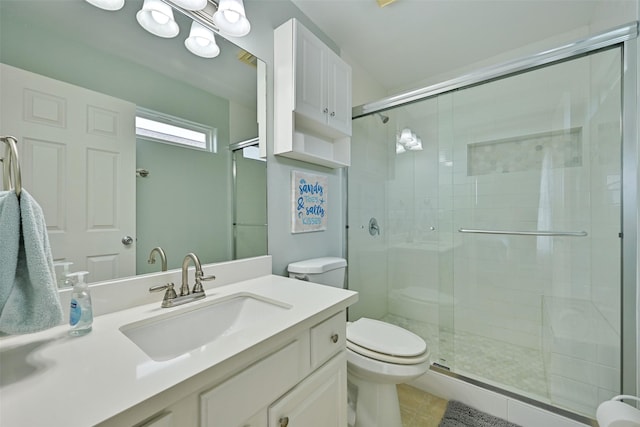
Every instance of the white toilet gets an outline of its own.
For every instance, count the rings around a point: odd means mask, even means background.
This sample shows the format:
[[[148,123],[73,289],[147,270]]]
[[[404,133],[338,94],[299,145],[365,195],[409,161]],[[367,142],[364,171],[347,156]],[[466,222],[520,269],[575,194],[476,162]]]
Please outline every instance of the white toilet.
[[[392,324],[367,318],[361,318],[356,321],[347,323],[347,361],[349,389],[349,396],[356,395],[355,402],[350,402],[351,409],[355,404],[355,424],[348,423],[357,427],[402,427],[396,384],[410,381],[424,374],[429,369],[429,351],[423,339],[409,331]],[[325,257],[296,262],[288,265],[289,277],[336,287],[344,287],[344,276],[347,263],[343,258]]]

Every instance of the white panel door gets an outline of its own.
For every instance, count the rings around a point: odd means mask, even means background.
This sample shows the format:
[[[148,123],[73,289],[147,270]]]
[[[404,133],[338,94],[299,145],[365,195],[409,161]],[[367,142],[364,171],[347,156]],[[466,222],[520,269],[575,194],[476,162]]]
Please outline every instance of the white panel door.
[[[6,65],[0,64],[1,109],[0,114],[0,135],[14,135],[18,141],[23,186],[43,208],[54,259],[73,261],[72,271],[88,270],[90,282],[135,275],[135,104]],[[123,236],[131,236],[134,242],[129,245],[122,244]]]

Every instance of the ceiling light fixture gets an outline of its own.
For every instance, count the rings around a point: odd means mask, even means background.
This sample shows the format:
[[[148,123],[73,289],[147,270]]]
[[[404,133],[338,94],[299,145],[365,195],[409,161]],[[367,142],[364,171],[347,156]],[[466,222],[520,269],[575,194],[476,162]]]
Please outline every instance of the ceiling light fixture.
[[[413,143],[415,139],[413,132],[408,128],[404,128],[401,132],[400,136],[399,137],[398,142],[403,145],[407,145]]]
[[[414,144],[406,146],[408,147],[406,148],[412,151],[418,151],[423,150],[422,143],[421,139],[418,137],[416,137],[415,142]]]
[[[121,9],[124,5],[125,0],[85,0],[89,3],[95,6],[104,10],[112,11],[116,11]]]
[[[144,0],[143,7],[136,15],[137,20],[144,29],[157,36],[165,38],[172,38],[178,35],[180,29],[174,19],[172,8],[161,0]]]
[[[215,57],[221,52],[215,41],[215,32],[226,36],[241,37],[249,33],[251,26],[246,16],[243,0],[144,0],[143,7],[136,15],[136,19],[144,29],[157,36],[165,38],[172,38],[178,35],[180,30],[173,16],[174,9],[182,13],[193,20],[190,33],[184,44],[187,49],[196,55],[206,58]],[[85,0],[91,4],[102,9],[115,11],[123,7],[125,0]]]
[[[421,138],[416,135],[412,130],[408,128],[404,128],[400,133],[397,138],[396,147],[396,153],[399,154],[406,152],[407,150],[412,151],[419,151],[423,150],[422,142]]]
[[[178,6],[188,10],[200,10],[204,9],[207,5],[208,1],[206,0],[170,0]]]
[[[250,23],[246,17],[243,0],[219,0],[217,11],[213,16],[213,22],[222,34],[237,37],[241,37],[247,35],[250,31]]]
[[[212,58],[218,56],[220,50],[216,43],[214,33],[197,22],[194,21],[191,26],[190,35],[185,41],[185,47],[194,54],[204,58]]]

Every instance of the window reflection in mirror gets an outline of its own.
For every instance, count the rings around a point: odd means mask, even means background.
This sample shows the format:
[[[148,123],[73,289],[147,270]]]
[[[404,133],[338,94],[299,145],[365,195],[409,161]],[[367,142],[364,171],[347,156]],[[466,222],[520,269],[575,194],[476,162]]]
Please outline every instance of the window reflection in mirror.
[[[135,213],[135,224],[127,229],[120,229],[117,217],[109,227],[114,228],[118,238],[110,237],[122,251],[135,257],[134,270],[123,271],[120,262],[109,258],[115,250],[99,253],[89,245],[80,247],[76,255],[71,256],[65,245],[83,245],[58,238],[51,238],[54,259],[73,261],[72,271],[90,270],[90,282],[160,270],[159,266],[146,263],[152,247],[159,246],[166,250],[169,269],[179,267],[186,253],[195,251],[204,263],[224,261],[234,258],[233,214],[236,203],[233,188],[231,143],[256,137],[258,132],[256,60],[246,61],[246,52],[217,36],[221,54],[212,60],[195,56],[183,46],[191,23],[188,18],[175,13],[181,33],[174,39],[162,39],[149,34],[136,23],[135,15],[142,2],[128,1],[119,12],[102,11],[85,2],[32,2],[4,0],[0,3],[0,62],[24,70],[132,104],[136,107],[150,110],[216,129],[217,153],[207,152],[166,144],[150,143],[149,139],[133,138],[136,160],[131,163],[129,191],[135,188],[133,202],[126,207]],[[75,169],[62,155],[55,177],[47,176],[43,168],[23,168],[23,184],[43,206],[47,223],[64,225],[49,228],[50,236],[63,234],[70,221],[57,218],[75,209],[87,211],[86,201],[71,197],[66,184],[86,180],[86,175],[74,176]],[[29,162],[28,153],[35,140],[43,147],[61,146],[55,129],[36,138],[17,134],[23,162]],[[266,212],[266,177],[251,176],[252,185],[262,184],[265,197],[252,194],[250,211]],[[53,194],[38,194],[42,182],[54,180],[63,183]],[[249,239],[261,239],[257,256],[266,253],[266,226],[262,232],[252,234]],[[0,133],[15,133],[18,126],[2,119]],[[119,239],[129,236],[134,237],[132,246],[124,247]],[[147,178],[136,176],[135,169],[147,169]],[[2,90],[3,105],[13,103]],[[78,120],[68,111],[67,123]],[[115,192],[124,190],[114,183]]]

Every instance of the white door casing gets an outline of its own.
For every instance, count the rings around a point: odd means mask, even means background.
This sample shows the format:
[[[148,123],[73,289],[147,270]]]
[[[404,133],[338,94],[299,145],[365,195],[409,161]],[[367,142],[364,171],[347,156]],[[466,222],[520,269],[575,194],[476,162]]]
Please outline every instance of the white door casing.
[[[71,271],[87,270],[90,274],[88,280],[92,282],[135,274],[135,104],[0,63],[1,108],[0,113],[0,134],[17,137],[23,186],[43,208],[54,259],[74,262]],[[123,236],[131,236],[134,242],[128,246],[122,243]]]

